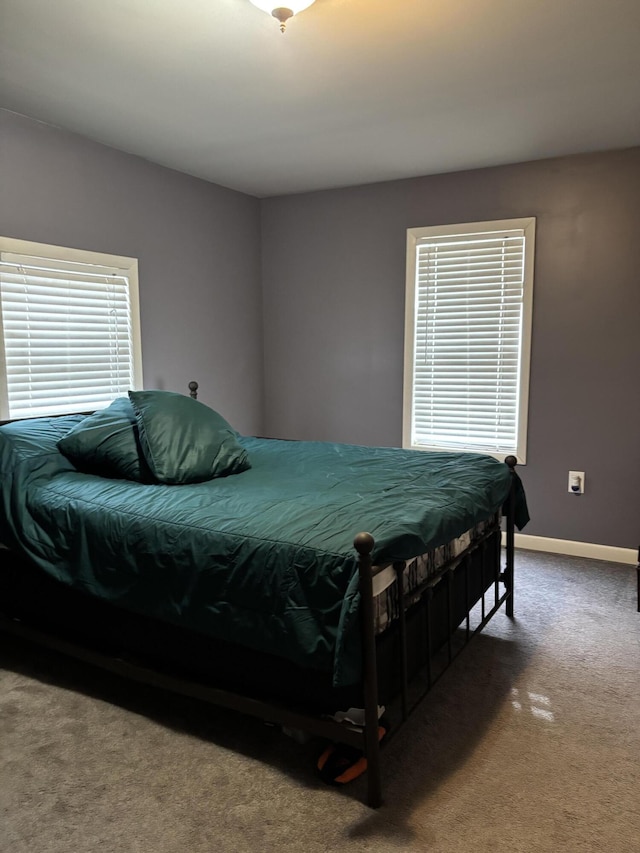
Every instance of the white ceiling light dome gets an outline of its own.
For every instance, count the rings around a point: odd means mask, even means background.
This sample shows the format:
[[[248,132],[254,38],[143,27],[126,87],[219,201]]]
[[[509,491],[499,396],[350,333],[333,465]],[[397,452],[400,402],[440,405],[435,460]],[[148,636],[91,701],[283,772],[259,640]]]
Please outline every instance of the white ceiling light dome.
[[[285,31],[287,20],[296,14],[304,10],[313,4],[316,0],[284,0],[281,6],[276,0],[249,0],[253,5],[271,15],[279,21],[281,33]]]

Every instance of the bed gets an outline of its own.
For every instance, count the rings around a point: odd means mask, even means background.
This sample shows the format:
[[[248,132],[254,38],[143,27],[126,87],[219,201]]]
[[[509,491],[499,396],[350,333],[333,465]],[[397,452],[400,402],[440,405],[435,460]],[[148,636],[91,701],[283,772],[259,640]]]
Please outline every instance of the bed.
[[[112,414],[70,415],[8,423],[0,427],[0,628],[38,640],[121,673],[363,750],[367,763],[368,802],[375,807],[382,802],[378,719],[383,708],[398,707],[393,732],[437,679],[436,660],[452,661],[458,639],[469,640],[502,605],[513,615],[513,530],[527,522],[526,503],[513,456],[504,464],[486,455],[434,453],[240,436],[218,415],[197,401],[194,382],[189,397],[168,392],[135,392],[109,407]],[[507,560],[502,568],[500,521],[506,510]],[[475,626],[469,614],[479,612]]]

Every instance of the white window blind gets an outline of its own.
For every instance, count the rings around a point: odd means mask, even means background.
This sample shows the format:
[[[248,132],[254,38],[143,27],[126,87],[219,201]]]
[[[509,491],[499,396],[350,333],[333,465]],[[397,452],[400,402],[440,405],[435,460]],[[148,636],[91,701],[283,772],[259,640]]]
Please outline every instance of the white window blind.
[[[98,409],[137,386],[135,365],[129,273],[126,269],[9,252],[0,252],[0,290],[2,335],[4,358],[4,398],[2,407],[10,419]]]
[[[526,411],[524,367],[528,370],[528,355],[522,351],[531,317],[524,313],[529,306],[527,253],[532,250],[533,220],[527,220],[516,227],[497,227],[508,223],[485,223],[429,229],[411,229],[412,281],[407,280],[411,322],[405,380],[410,402],[410,412],[405,411],[405,445],[419,448],[437,448],[517,455],[523,462]]]

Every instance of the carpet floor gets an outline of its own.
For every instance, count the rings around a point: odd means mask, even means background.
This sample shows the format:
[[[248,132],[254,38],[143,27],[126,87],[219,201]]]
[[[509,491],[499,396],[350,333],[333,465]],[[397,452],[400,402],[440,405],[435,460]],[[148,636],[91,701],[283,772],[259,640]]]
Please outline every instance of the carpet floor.
[[[597,561],[519,551],[516,555],[516,620],[510,621],[501,611],[455,662],[414,715],[383,752],[385,805],[376,812],[363,805],[363,779],[340,790],[325,786],[313,773],[319,742],[299,744],[273,727],[189,700],[130,683],[14,639],[0,637],[0,851],[6,853],[243,853],[247,851],[319,853],[343,850],[373,853],[402,850],[441,853],[596,851],[635,853],[640,850],[640,615],[636,612],[634,568]]]

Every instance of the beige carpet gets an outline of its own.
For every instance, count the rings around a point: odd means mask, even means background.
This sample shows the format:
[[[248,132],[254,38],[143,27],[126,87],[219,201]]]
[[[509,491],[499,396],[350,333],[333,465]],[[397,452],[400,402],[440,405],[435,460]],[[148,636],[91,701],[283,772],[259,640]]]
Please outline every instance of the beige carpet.
[[[361,803],[362,781],[340,791],[325,786],[314,778],[315,741],[302,746],[263,724],[115,679],[82,665],[7,638],[0,639],[0,851],[15,853],[242,853],[246,851],[429,851],[440,853],[475,851],[599,851],[629,853],[640,851],[640,614],[636,613],[634,568],[593,561],[517,552],[516,622],[511,623],[501,612],[448,671],[414,717],[383,752],[386,804],[376,813]]]

